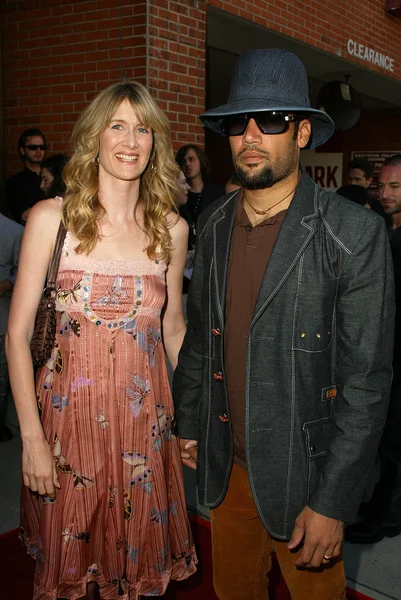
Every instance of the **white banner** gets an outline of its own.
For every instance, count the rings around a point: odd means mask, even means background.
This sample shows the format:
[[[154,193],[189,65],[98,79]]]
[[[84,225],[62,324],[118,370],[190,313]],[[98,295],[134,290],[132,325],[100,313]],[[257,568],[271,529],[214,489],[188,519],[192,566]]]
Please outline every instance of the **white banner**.
[[[301,164],[305,170],[317,184],[321,187],[335,192],[342,184],[343,158],[343,153],[317,153],[313,150],[301,151],[300,158]]]

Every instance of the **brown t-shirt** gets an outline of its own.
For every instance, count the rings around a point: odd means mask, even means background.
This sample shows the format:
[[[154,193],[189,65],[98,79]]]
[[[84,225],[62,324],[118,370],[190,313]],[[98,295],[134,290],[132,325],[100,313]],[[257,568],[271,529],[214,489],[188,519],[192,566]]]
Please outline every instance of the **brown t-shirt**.
[[[246,469],[245,446],[245,393],[247,342],[249,330],[261,284],[270,256],[286,212],[282,211],[253,227],[240,201],[237,206],[232,235],[228,271],[226,299],[225,320],[224,354],[226,381],[229,405],[234,441],[234,462]]]

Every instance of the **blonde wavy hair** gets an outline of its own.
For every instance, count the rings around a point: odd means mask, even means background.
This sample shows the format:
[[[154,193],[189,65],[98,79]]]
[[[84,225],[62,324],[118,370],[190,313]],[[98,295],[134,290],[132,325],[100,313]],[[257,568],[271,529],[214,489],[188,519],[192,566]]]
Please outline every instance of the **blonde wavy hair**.
[[[177,210],[175,199],[178,192],[176,184],[179,168],[175,163],[171,141],[169,121],[144,86],[136,82],[124,82],[111,85],[95,97],[79,118],[74,128],[71,141],[73,153],[63,172],[63,176],[67,188],[62,207],[62,220],[64,225],[80,241],[75,252],[90,254],[99,239],[99,220],[106,214],[99,197],[98,166],[96,159],[99,153],[100,135],[107,127],[120,104],[127,99],[136,112],[141,124],[151,129],[153,134],[153,145],[148,164],[140,179],[139,197],[135,208],[134,217],[139,206],[143,209],[144,229],[150,240],[146,250],[149,258],[158,257],[168,261],[171,249],[171,239],[167,217],[168,212]]]

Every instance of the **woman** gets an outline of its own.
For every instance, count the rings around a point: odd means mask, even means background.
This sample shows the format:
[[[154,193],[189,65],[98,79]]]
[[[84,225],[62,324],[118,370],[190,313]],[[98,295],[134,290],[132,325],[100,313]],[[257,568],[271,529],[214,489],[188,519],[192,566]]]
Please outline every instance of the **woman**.
[[[176,204],[180,207],[185,206],[188,200],[188,193],[191,189],[182,170],[179,170],[179,173],[176,182],[178,189],[178,193],[176,197]]]
[[[13,393],[19,417],[23,447],[22,537],[30,554],[37,559],[34,600],[99,598],[131,600],[143,596],[162,596],[170,579],[184,579],[195,571],[196,558],[186,514],[179,449],[173,428],[173,408],[164,356],[164,348],[174,369],[185,330],[181,304],[181,284],[187,248],[188,225],[173,211],[177,171],[172,152],[167,119],[140,83],[114,84],[98,95],[82,114],[73,132],[73,154],[64,172],[67,189],[63,203],[55,198],[34,206],[26,228],[9,323],[7,350]],[[41,420],[38,415],[29,343],[60,217],[68,230],[58,273],[57,314],[57,334],[51,359],[37,374],[36,391]]]
[[[40,189],[45,193],[47,198],[54,198],[58,196],[64,197],[66,187],[63,178],[63,170],[69,159],[69,157],[63,154],[56,154],[44,160],[41,165],[41,169],[40,173],[41,177]]]
[[[183,286],[182,291],[185,300],[184,307],[184,314],[186,311],[186,298],[193,269],[193,261],[194,257],[196,236],[195,225],[191,215],[187,209],[186,205],[188,200],[188,193],[191,189],[182,170],[180,168],[179,173],[176,181],[179,192],[175,199],[179,209],[179,214],[185,219],[188,224],[189,228],[188,247],[187,258],[184,271]]]

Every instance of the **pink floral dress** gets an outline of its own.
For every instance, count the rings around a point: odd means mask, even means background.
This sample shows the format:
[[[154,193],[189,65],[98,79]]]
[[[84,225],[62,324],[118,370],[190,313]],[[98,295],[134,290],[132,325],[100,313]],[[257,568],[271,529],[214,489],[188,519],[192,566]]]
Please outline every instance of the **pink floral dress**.
[[[36,560],[34,600],[78,599],[86,594],[86,583],[94,581],[99,584],[102,600],[131,600],[143,596],[158,596],[163,594],[170,579],[185,579],[195,571],[197,562],[186,512],[179,447],[173,424],[173,406],[161,337],[161,313],[165,300],[165,262],[145,259],[132,262],[113,261],[103,262],[75,254],[71,237],[67,232],[58,275],[57,312],[57,331],[52,357],[37,375],[37,397],[46,439],[51,446],[61,486],[56,492],[56,500],[41,498],[24,487],[22,495],[21,536],[29,552]]]

